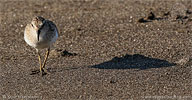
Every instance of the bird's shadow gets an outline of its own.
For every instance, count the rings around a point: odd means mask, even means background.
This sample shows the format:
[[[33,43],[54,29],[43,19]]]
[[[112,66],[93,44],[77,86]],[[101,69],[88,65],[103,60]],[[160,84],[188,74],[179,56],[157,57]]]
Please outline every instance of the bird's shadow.
[[[126,54],[125,56],[119,57],[115,57],[112,59],[108,61],[104,62],[103,63],[91,66],[90,67],[90,68],[107,69],[137,69],[142,70],[151,68],[155,68],[168,67],[176,65],[175,63],[171,63],[165,60],[162,60],[160,59],[147,57],[139,54],[130,55]]]

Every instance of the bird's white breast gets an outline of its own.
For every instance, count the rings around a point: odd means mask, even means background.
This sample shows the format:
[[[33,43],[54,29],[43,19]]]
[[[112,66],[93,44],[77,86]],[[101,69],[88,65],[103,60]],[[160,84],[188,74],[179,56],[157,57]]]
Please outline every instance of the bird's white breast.
[[[24,39],[27,44],[35,48],[36,46],[37,37],[36,39],[37,36],[36,31],[34,30],[25,30],[24,35]]]
[[[41,49],[50,47],[57,39],[58,37],[58,32],[56,28],[55,27],[54,31],[49,31],[49,29],[45,28],[42,29],[40,34],[39,36],[39,40],[38,42],[37,35],[37,31],[34,29],[30,27],[32,29],[28,30],[25,30],[24,37],[24,39],[27,43],[28,44],[33,47],[37,49]]]

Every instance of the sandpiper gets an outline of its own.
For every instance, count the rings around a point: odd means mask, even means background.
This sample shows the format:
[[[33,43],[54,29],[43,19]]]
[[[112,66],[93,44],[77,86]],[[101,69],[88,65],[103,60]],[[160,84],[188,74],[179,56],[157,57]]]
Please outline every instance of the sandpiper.
[[[30,24],[26,24],[28,25],[25,27],[24,35],[24,39],[27,44],[35,48],[37,52],[40,66],[40,71],[38,71],[42,73],[42,75],[43,75],[47,73],[46,68],[45,70],[45,65],[49,55],[51,45],[57,40],[58,36],[58,30],[56,26],[52,21],[44,19],[44,18],[39,16],[35,16],[32,20]],[[41,57],[39,51],[41,49],[45,49],[45,48],[47,49],[44,59],[43,63],[41,63]]]

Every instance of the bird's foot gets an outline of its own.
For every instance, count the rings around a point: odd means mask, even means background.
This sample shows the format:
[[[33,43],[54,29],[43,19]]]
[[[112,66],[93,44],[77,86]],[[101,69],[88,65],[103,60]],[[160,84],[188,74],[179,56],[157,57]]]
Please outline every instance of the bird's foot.
[[[46,70],[48,69],[42,68],[40,71],[42,75],[43,76],[47,74],[51,74]]]
[[[42,75],[43,76],[47,74],[49,74],[51,73],[46,70],[48,69],[42,68],[39,70],[33,70],[31,74],[29,75],[33,75],[41,73]]]

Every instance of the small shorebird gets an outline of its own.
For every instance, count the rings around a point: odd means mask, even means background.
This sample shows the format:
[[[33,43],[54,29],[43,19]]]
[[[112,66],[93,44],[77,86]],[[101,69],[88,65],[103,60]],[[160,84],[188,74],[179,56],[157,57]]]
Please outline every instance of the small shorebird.
[[[40,71],[42,74],[43,75],[47,73],[47,71],[45,69],[45,65],[49,55],[51,45],[57,40],[58,36],[58,31],[56,25],[51,21],[47,20],[42,17],[38,16],[35,16],[32,20],[30,24],[27,24],[27,25],[24,32],[24,39],[27,44],[35,48],[37,52],[40,66]],[[41,57],[39,51],[41,49],[45,49],[46,47],[47,51],[44,58],[43,65],[41,62]]]

